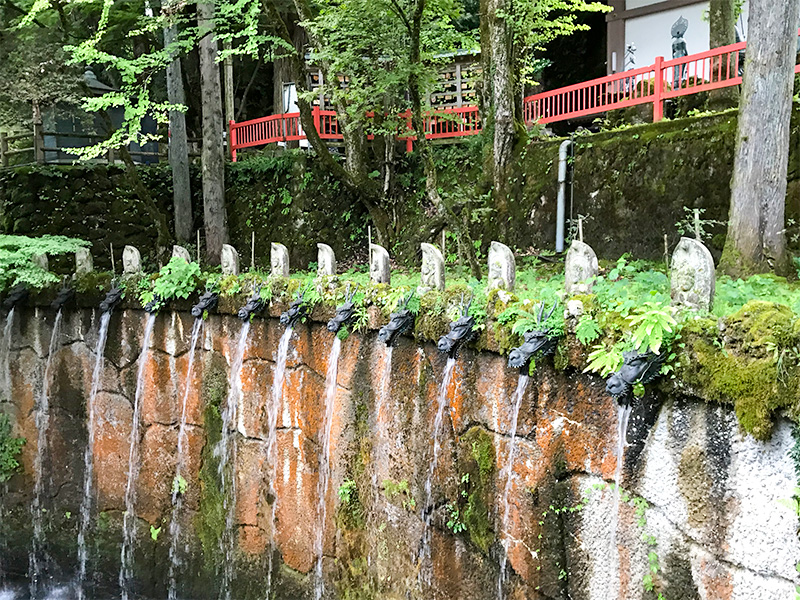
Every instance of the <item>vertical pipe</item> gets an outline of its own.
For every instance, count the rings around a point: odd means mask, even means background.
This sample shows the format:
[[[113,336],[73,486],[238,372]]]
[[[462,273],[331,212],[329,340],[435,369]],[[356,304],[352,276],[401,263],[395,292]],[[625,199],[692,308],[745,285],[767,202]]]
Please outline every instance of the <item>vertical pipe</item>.
[[[567,178],[567,162],[568,152],[572,144],[571,140],[565,140],[559,147],[558,187],[557,204],[556,229],[556,252],[560,253],[564,251],[564,235],[565,213],[566,182]]]

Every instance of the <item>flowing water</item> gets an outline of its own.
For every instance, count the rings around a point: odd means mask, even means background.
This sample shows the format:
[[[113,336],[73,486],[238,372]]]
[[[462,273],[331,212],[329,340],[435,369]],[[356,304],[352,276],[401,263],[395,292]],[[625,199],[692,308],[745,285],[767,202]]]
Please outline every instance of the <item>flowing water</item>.
[[[618,420],[616,456],[617,462],[615,471],[612,507],[612,522],[611,541],[609,551],[613,568],[609,569],[611,580],[608,589],[612,590],[619,587],[619,551],[617,545],[617,539],[619,523],[619,510],[621,495],[621,484],[623,467],[624,451],[626,444],[626,434],[632,407],[628,405],[618,405],[617,410]]]
[[[431,520],[433,515],[432,498],[432,481],[441,448],[441,432],[445,409],[449,406],[447,391],[451,381],[455,365],[455,358],[448,358],[438,393],[438,402],[437,411],[434,422],[433,435],[433,454],[430,464],[425,484],[425,502],[422,509],[427,512],[424,521],[424,528],[421,553],[421,560],[426,564],[431,560]],[[428,569],[419,569],[425,583],[430,584],[430,574]]]
[[[324,415],[319,462],[317,521],[316,536],[314,546],[316,562],[315,600],[321,600],[325,590],[323,575],[323,557],[327,502],[326,501],[330,479],[330,441],[337,386],[338,363],[341,347],[341,340],[336,336],[332,345],[327,368],[324,404]]]
[[[120,558],[120,569],[118,579],[122,600],[128,600],[130,583],[133,578],[133,556],[136,528],[135,503],[136,499],[136,482],[139,470],[139,445],[140,437],[139,433],[141,417],[141,401],[145,385],[145,372],[149,350],[156,314],[152,313],[147,316],[142,347],[139,358],[131,428],[129,443],[129,456],[125,498],[125,510],[123,520],[123,541]]]
[[[184,481],[182,474],[184,468],[185,456],[187,413],[186,408],[191,386],[197,344],[204,321],[200,318],[196,318],[193,325],[188,363],[184,393],[182,398],[180,422],[178,432],[176,458],[176,474],[173,481],[172,496],[173,511],[169,529],[170,538],[169,561],[170,559],[169,577],[168,600],[177,600],[177,572],[180,565],[178,554],[178,546],[181,535],[180,519],[182,510],[183,496],[180,482]]]
[[[275,530],[275,522],[277,507],[277,489],[275,485],[278,471],[277,440],[277,424],[282,402],[284,380],[289,346],[292,333],[292,329],[288,328],[280,338],[273,377],[271,400],[268,409],[267,441],[266,448],[267,461],[269,465],[270,473],[268,484],[268,492],[272,500],[270,512],[270,550],[268,554],[266,599],[270,598],[271,592],[274,551],[276,547]]]
[[[518,418],[522,400],[530,379],[528,375],[519,375],[518,384],[512,400],[513,409],[510,432],[511,436],[507,458],[500,475],[500,481],[505,481],[504,485],[500,508],[501,524],[499,532],[503,547],[498,578],[497,599],[502,600],[504,596],[503,589],[507,566],[508,540],[506,533],[508,528],[509,510],[509,495],[511,490],[513,477],[513,464],[516,458],[516,443]]]
[[[0,340],[0,366],[2,379],[1,383],[0,394],[4,395],[9,401],[11,396],[10,358],[11,338],[15,309],[11,308],[7,315],[4,327],[2,340]]]
[[[94,405],[101,383],[104,359],[104,354],[111,314],[111,311],[102,313],[95,352],[95,362],[92,377],[91,389],[86,408],[88,421],[87,426],[87,443],[84,454],[84,475],[83,496],[80,511],[80,524],[77,543],[78,547],[78,577],[77,596],[78,600],[84,600],[84,585],[86,578],[86,572],[88,553],[86,538],[89,529],[93,495],[93,453],[95,434],[95,422]]]
[[[233,428],[238,421],[237,415],[242,394],[241,372],[248,339],[250,320],[243,322],[237,341],[236,351],[231,364],[231,375],[230,389],[222,415],[222,431],[221,438],[215,449],[215,455],[219,460],[218,473],[221,485],[221,492],[224,498],[223,506],[226,516],[224,531],[220,539],[220,549],[225,558],[222,567],[222,576],[220,584],[221,597],[227,600],[231,599],[231,584],[233,576],[233,563],[236,537],[235,532],[236,483],[234,458],[237,452],[237,440]]]
[[[31,506],[32,530],[33,528],[32,546],[29,557],[30,595],[32,599],[39,598],[42,592],[41,581],[42,562],[46,560],[44,554],[45,541],[44,536],[44,510],[42,505],[44,494],[44,463],[47,452],[49,421],[50,412],[49,405],[49,384],[51,376],[51,370],[59,339],[60,327],[62,319],[62,310],[58,309],[53,326],[43,378],[41,394],[35,408],[35,421],[37,429],[37,445],[34,463],[34,496]]]

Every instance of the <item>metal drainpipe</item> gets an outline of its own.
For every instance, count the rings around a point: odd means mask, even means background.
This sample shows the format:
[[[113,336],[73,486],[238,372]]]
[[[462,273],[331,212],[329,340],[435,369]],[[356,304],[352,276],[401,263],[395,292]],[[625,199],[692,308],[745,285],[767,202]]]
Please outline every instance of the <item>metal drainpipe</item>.
[[[564,244],[565,238],[564,234],[565,218],[565,206],[567,173],[567,164],[568,152],[572,144],[572,140],[565,140],[560,144],[559,149],[558,186],[557,206],[556,241],[556,252],[560,253],[564,251]]]

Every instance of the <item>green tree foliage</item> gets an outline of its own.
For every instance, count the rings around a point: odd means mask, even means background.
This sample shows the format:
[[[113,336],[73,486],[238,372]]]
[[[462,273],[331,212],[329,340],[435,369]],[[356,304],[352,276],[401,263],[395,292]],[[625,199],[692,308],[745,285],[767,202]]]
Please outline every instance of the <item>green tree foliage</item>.
[[[13,437],[10,421],[7,415],[0,413],[0,483],[4,483],[9,480],[19,467],[17,458],[25,442],[24,438]]]
[[[34,257],[41,255],[53,256],[73,253],[81,248],[90,246],[89,242],[83,240],[61,236],[53,236],[47,235],[35,238],[25,236],[7,235],[0,235],[0,291],[18,284],[24,284],[29,287],[40,288],[59,281],[56,275],[42,268],[33,262]]]

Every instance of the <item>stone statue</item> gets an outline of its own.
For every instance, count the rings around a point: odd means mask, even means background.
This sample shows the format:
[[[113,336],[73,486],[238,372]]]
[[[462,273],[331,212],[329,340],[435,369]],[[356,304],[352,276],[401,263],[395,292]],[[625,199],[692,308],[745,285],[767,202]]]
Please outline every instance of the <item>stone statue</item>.
[[[221,252],[221,268],[223,276],[232,275],[239,275],[239,256],[237,251],[230,244],[223,244]]]
[[[270,258],[271,266],[271,275],[278,277],[288,278],[290,273],[289,268],[289,256],[287,248],[282,244],[273,242],[271,245],[271,254]]]
[[[133,246],[127,244],[124,248],[122,256],[123,274],[135,274],[141,272],[142,269],[140,252]]]
[[[337,263],[333,249],[329,246],[322,243],[317,243],[318,253],[318,261],[317,278],[335,276],[337,269]]]
[[[389,253],[382,247],[375,244],[370,244],[370,252],[371,256],[370,263],[370,278],[372,282],[390,284],[391,274]]]
[[[445,287],[445,265],[444,258],[438,248],[428,243],[421,243],[422,256],[421,277],[421,284],[417,289],[417,294],[421,296],[434,289],[440,291],[444,291]]]
[[[592,279],[598,275],[598,260],[596,255],[592,248],[587,244],[577,240],[573,240],[566,256],[565,263],[565,289],[568,295],[590,293],[593,285]]]
[[[684,57],[688,55],[687,45],[683,37],[688,29],[688,20],[681,16],[672,26],[671,30],[672,40],[672,58],[676,59]],[[672,83],[673,89],[680,88],[682,83],[686,77],[686,73],[687,65],[680,65],[682,66],[673,68],[673,79]]]
[[[33,256],[31,260],[35,265],[44,270],[49,270],[49,262],[46,254],[38,254]]]
[[[683,237],[673,253],[670,270],[671,274],[671,297],[673,306],[681,306],[708,311],[712,307],[715,290],[715,271],[713,259],[709,250],[699,240]]]
[[[75,265],[76,263],[75,274],[79,276],[93,272],[93,261],[91,253],[88,248],[80,248],[75,253]]]
[[[182,258],[188,263],[192,262],[191,256],[188,250],[183,247],[178,245],[174,245],[173,248],[172,257],[177,257]]]
[[[487,291],[494,289],[502,289],[509,292],[514,291],[515,279],[515,259],[511,250],[505,245],[499,242],[493,241],[490,247],[488,259],[488,278]]]

